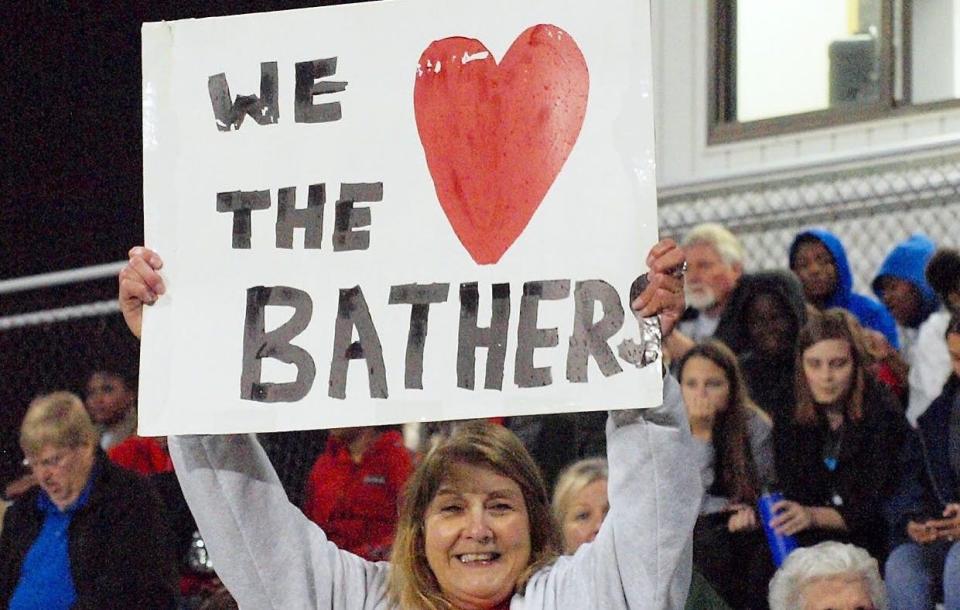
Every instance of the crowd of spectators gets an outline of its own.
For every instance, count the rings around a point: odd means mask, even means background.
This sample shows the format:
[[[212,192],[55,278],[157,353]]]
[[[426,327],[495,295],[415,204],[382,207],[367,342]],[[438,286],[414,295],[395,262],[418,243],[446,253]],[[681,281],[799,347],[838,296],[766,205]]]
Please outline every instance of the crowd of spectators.
[[[695,227],[683,241],[689,268],[684,288],[688,309],[664,345],[664,358],[678,379],[694,444],[690,458],[700,469],[703,497],[693,534],[695,572],[687,608],[819,608],[812,600],[838,595],[867,600],[857,608],[928,609],[941,602],[947,610],[960,608],[960,303],[960,253],[916,234],[894,247],[870,282],[877,299],[855,292],[846,253],[838,236],[820,228],[800,232],[786,253],[784,270],[745,273],[746,253],[735,236],[718,224]],[[125,607],[162,608],[231,607],[232,602],[206,562],[188,559],[204,546],[175,478],[167,440],[136,436],[136,387],[120,373],[102,370],[90,374],[84,401],[63,391],[34,399],[21,427],[25,474],[6,486],[0,509],[0,607]],[[339,547],[373,561],[390,558],[404,485],[422,454],[395,428],[358,428],[332,431],[293,494],[306,517],[318,524]],[[572,555],[597,537],[608,511],[605,415],[586,413],[504,420],[526,446],[553,492],[553,517],[564,553]],[[784,493],[772,525],[780,534],[795,537],[800,547],[776,574],[756,508],[759,496],[772,489]]]
[[[870,284],[876,298],[855,292],[847,254],[837,236],[821,228],[799,232],[785,256],[785,269],[742,274],[745,256],[735,237],[716,224],[695,227],[683,242],[712,274],[691,274],[687,279],[688,311],[682,335],[669,341],[666,348],[681,382],[703,480],[704,497],[695,532],[694,565],[731,608],[808,608],[783,601],[800,594],[784,592],[786,576],[769,582],[775,570],[754,509],[761,487],[784,493],[771,524],[779,534],[794,537],[802,551],[783,568],[816,575],[818,563],[875,561],[874,575],[856,585],[872,602],[848,607],[908,609],[960,608],[960,529],[960,386],[960,252],[935,246],[927,237],[915,234],[894,247],[877,270]],[[886,574],[888,592],[878,597],[873,591],[883,586],[880,574]]]

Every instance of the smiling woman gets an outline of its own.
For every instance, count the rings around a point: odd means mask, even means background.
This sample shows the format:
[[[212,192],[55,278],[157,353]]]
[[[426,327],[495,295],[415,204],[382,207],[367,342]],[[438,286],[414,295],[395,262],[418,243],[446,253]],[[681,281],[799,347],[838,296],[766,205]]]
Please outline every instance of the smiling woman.
[[[699,502],[700,480],[689,459],[690,439],[679,389],[673,378],[665,378],[664,405],[655,409],[613,412],[608,423],[609,489],[610,513],[593,542],[574,556],[559,557],[559,534],[549,510],[546,491],[535,465],[518,439],[506,429],[489,423],[469,423],[425,458],[409,482],[402,505],[391,563],[372,563],[339,549],[287,499],[269,460],[253,436],[171,436],[170,446],[181,484],[222,580],[242,606],[278,608],[472,610],[558,610],[570,608],[659,609],[681,608],[690,583],[689,544]]]
[[[523,585],[534,571],[553,560],[559,549],[558,537],[547,509],[546,490],[536,466],[516,436],[504,428],[484,422],[474,422],[466,425],[445,443],[429,454],[410,482],[405,494],[392,561],[395,567],[390,576],[390,594],[399,607],[443,607],[444,599],[460,608],[489,608],[510,597],[519,584]]]
[[[682,607],[689,587],[691,534],[700,498],[700,479],[690,460],[691,439],[679,388],[672,376],[664,379],[663,404],[655,409],[612,411],[607,424],[610,512],[592,543],[576,555],[559,557],[559,532],[550,513],[547,492],[535,464],[518,439],[504,428],[486,423],[468,424],[423,460],[405,490],[391,563],[366,561],[340,549],[288,499],[267,456],[253,435],[171,436],[169,446],[179,480],[220,577],[242,607],[353,610],[419,609],[424,610],[553,610],[594,607],[653,610]],[[683,311],[682,277],[672,273],[684,264],[683,252],[667,239],[650,249],[648,284],[632,304],[640,317],[657,316],[666,337]],[[129,265],[121,272],[120,303],[129,327],[139,336],[144,302],[152,303],[165,291],[157,270],[163,264],[151,250],[133,248]]]

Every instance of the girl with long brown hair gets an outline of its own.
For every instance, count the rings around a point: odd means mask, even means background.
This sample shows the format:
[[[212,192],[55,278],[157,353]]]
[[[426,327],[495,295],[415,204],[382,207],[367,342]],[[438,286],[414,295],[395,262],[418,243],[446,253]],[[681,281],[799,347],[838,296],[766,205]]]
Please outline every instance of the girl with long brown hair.
[[[731,606],[737,608],[752,607],[764,597],[764,578],[744,578],[744,563],[760,558],[765,560],[763,541],[753,507],[763,488],[774,481],[771,419],[750,399],[735,354],[719,341],[711,340],[693,347],[679,362],[679,377],[701,472],[704,494],[694,535],[694,564]],[[759,566],[745,573],[759,574],[765,571]]]
[[[869,363],[849,314],[839,309],[831,309],[811,316],[799,335],[796,353],[796,404],[792,419],[781,429],[775,430],[776,464],[786,499],[773,507],[780,514],[770,523],[782,534],[796,536],[800,545],[807,546],[826,540],[849,542],[865,548],[874,556],[882,559],[885,555],[886,535],[881,509],[882,499],[890,495],[896,476],[896,460],[908,430],[908,424],[889,390],[877,382],[868,369]]]

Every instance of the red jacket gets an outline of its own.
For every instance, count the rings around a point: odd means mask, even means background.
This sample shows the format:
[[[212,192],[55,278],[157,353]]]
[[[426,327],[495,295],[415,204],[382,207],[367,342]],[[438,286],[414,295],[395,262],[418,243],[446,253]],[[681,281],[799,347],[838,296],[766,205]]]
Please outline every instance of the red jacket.
[[[173,466],[168,450],[156,438],[133,435],[112,448],[107,453],[111,461],[125,468],[146,476],[160,473],[173,471]]]
[[[354,464],[346,444],[333,437],[329,438],[324,452],[320,455],[308,476],[304,496],[304,513],[322,528],[330,540],[342,549],[371,560],[386,559],[393,541],[397,518],[399,493],[412,470],[411,455],[404,446],[401,432],[389,430],[382,433],[363,455],[359,464]]]

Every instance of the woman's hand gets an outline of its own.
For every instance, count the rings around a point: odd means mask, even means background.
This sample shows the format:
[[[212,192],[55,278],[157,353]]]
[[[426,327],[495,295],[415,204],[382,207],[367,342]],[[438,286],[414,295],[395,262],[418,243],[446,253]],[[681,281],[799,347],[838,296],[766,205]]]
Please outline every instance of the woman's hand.
[[[650,251],[647,258],[649,284],[632,303],[632,308],[642,317],[660,316],[662,337],[667,337],[682,315],[685,308],[683,292],[683,276],[680,272],[685,262],[685,254],[672,239],[664,239],[657,243]]]
[[[729,532],[733,533],[737,532],[755,530],[758,526],[758,521],[755,512],[751,506],[744,504],[736,504],[729,507],[734,511],[728,521],[727,527]]]
[[[119,282],[119,304],[126,323],[133,334],[139,338],[141,334],[142,322],[142,309],[144,304],[151,305],[166,291],[158,271],[163,265],[162,259],[153,251],[145,247],[138,246],[131,249],[128,254],[129,259],[127,264],[121,271],[118,278]]]
[[[814,524],[813,515],[811,509],[796,502],[788,500],[783,500],[778,502],[772,507],[776,516],[771,520],[770,525],[775,529],[778,534],[785,535],[794,535],[807,529],[811,528]]]

